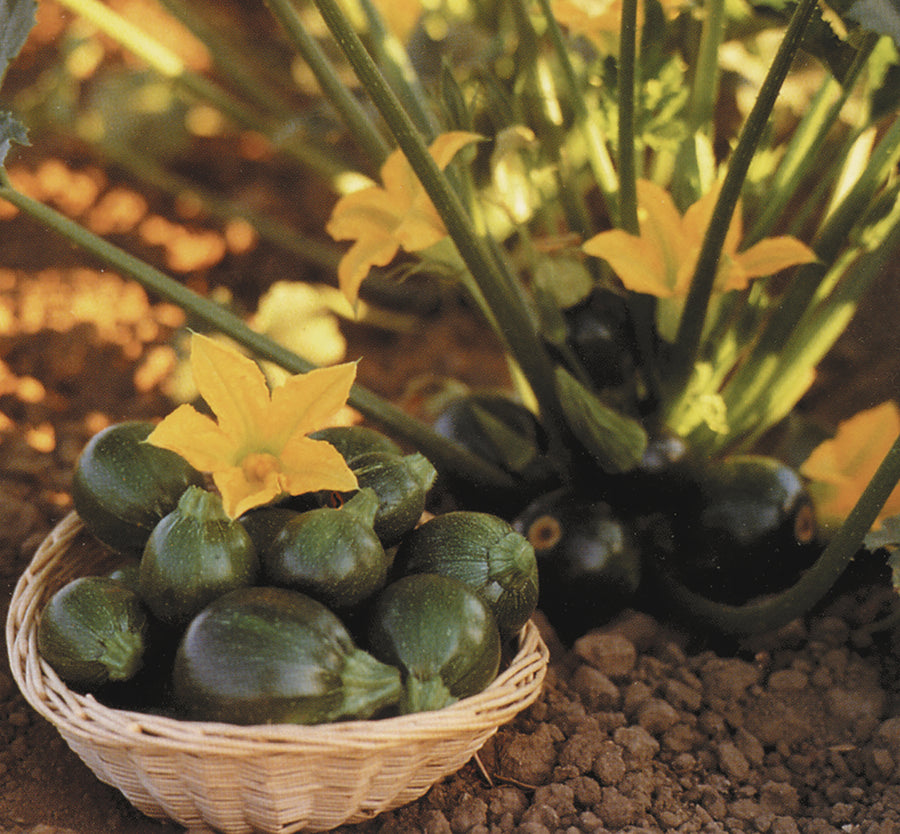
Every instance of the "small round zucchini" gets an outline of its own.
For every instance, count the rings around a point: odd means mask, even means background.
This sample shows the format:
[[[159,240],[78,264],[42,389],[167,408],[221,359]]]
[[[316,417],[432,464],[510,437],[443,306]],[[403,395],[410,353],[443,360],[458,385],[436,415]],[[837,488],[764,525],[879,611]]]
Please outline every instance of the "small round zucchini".
[[[188,718],[242,724],[290,722],[308,724],[367,718],[397,702],[402,690],[399,669],[380,662],[354,644],[342,622],[322,604],[305,595],[286,589],[266,587],[239,588],[215,600],[190,623],[176,652],[173,674],[173,695],[179,711]]]
[[[538,599],[538,567],[533,546],[504,520],[494,515],[472,511],[455,511],[436,516],[405,536],[397,552],[396,567],[400,573],[438,573],[460,579],[482,595],[491,607],[502,634],[509,635],[518,632],[533,613]]]
[[[398,543],[405,534],[415,526],[425,509],[427,494],[436,479],[437,473],[433,465],[420,453],[401,455],[384,452],[369,452],[350,459],[349,465],[357,477],[359,489],[372,488],[378,496],[379,504],[374,523],[374,529],[385,547],[390,547]]]
[[[501,640],[496,621],[488,605],[480,595],[456,577],[422,573],[403,577],[387,586],[376,599],[369,629],[369,648],[373,655],[386,663],[399,667],[404,672],[404,694],[399,708],[406,713],[438,709],[483,690],[497,676],[501,652]]]
[[[129,421],[112,425],[93,436],[82,451],[76,464],[72,484],[72,495],[75,509],[88,530],[99,540],[114,550],[139,557],[153,528],[160,519],[172,510],[187,487],[202,484],[202,475],[177,454],[144,442],[154,428],[150,422]]]
[[[379,505],[378,497],[372,489],[359,490],[342,508],[324,507],[297,514],[287,522],[260,555],[263,579],[266,583],[289,588],[306,593],[335,610],[344,610],[361,603],[383,587],[387,577],[390,561],[372,525]]]
[[[176,508],[158,523],[149,537],[141,559],[139,576],[141,595],[148,607],[159,620],[170,625],[183,626],[210,601],[233,589],[252,584],[258,572],[257,554],[249,535],[240,523],[229,518],[224,511],[220,497],[216,494],[192,485],[185,491]]]
[[[665,562],[686,586],[714,600],[741,605],[756,596],[779,591],[793,584],[822,550],[817,540],[817,525],[812,500],[800,475],[779,460],[761,455],[734,455],[698,468],[695,477],[696,504],[691,510],[674,515],[672,525],[675,536],[675,551],[665,556]]]
[[[310,434],[311,439],[326,441],[335,447],[347,461],[361,454],[372,452],[385,452],[393,454],[403,454],[400,446],[387,436],[376,430],[366,426],[355,425],[353,426],[337,426],[324,428]]]
[[[535,549],[540,579],[539,607],[548,618],[562,640],[569,642],[608,620],[632,600],[642,580],[641,554],[631,528],[616,515],[607,503],[563,487],[533,501],[513,523],[513,527],[528,539]]]
[[[113,578],[97,576],[73,579],[53,595],[43,609],[38,627],[37,642],[39,653],[66,683],[89,690],[95,690],[108,682],[119,682],[131,679],[142,667],[148,632],[148,618],[137,594]]]

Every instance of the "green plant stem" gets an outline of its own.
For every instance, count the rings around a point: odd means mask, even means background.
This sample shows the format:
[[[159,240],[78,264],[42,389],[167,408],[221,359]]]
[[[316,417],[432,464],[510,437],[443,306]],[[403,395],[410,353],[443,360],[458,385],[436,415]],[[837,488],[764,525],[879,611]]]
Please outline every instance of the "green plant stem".
[[[264,0],[270,11],[288,35],[292,43],[312,71],[323,92],[339,113],[355,139],[374,166],[379,169],[390,152],[390,147],[374,126],[370,116],[366,113],[341,79],[316,41],[308,32],[291,0]]]
[[[399,39],[388,29],[378,8],[371,0],[359,0],[361,6],[369,27],[369,39],[378,62],[393,89],[427,141],[431,141],[436,133],[437,124],[424,90],[406,51]]]
[[[344,163],[299,137],[295,128],[277,121],[245,104],[206,78],[189,70],[179,56],[163,44],[97,0],[60,0],[62,5],[91,22],[107,35],[144,61],[155,71],[194,97],[210,103],[238,125],[259,132],[267,137],[272,144],[306,168],[323,178],[339,193],[343,190],[342,177],[350,173]]]
[[[865,216],[872,198],[891,173],[900,156],[900,116],[887,129],[872,154],[866,168],[832,213],[824,219],[812,245],[819,262],[804,265],[797,270],[783,298],[759,333],[752,349],[723,392],[729,416],[735,427],[748,424],[748,415],[755,413],[759,398],[765,396],[777,373],[790,370],[780,358],[801,320],[806,314],[828,272],[825,265],[834,263],[852,230],[859,220]]]
[[[519,365],[538,402],[552,442],[561,456],[565,454],[561,441],[563,418],[556,392],[552,362],[536,331],[529,311],[521,304],[518,296],[509,292],[509,285],[512,280],[485,240],[476,234],[460,198],[434,160],[415,126],[382,76],[358,36],[335,0],[315,0],[321,15],[390,129],[445,225],[471,275],[495,317],[497,335]]]
[[[637,48],[637,12],[638,0],[622,0],[622,10],[619,49],[618,76],[618,165],[619,187],[619,226],[631,235],[640,234],[637,206],[635,147],[635,99]]]
[[[844,571],[861,546],[865,536],[875,521],[881,509],[900,479],[900,437],[898,437],[847,518],[816,561],[793,586],[775,595],[740,606],[717,603],[695,593],[665,576],[666,590],[677,610],[687,617],[707,627],[733,634],[751,634],[776,628],[809,611],[824,597]]]
[[[573,109],[577,128],[582,135],[586,145],[588,162],[604,200],[605,206],[611,222],[616,225],[618,216],[618,193],[619,187],[617,174],[605,140],[597,127],[596,115],[591,114],[588,103],[589,98],[578,82],[568,49],[563,39],[562,33],[554,15],[549,0],[538,0],[547,26],[547,31],[559,62],[569,94],[568,103]]]
[[[7,200],[26,214],[139,283],[148,291],[173,303],[212,328],[229,336],[260,358],[274,362],[291,373],[305,373],[315,368],[313,364],[249,327],[243,320],[218,304],[204,298],[160,271],[96,235],[53,209],[21,193],[12,186],[4,170],[0,169],[0,199]],[[354,385],[348,401],[363,414],[411,443],[439,468],[484,486],[515,487],[517,482],[506,472],[440,436],[427,426],[360,385]]]
[[[820,151],[830,130],[836,122],[843,107],[850,95],[854,85],[878,41],[878,35],[870,34],[866,38],[845,76],[842,85],[832,76],[828,77],[816,93],[793,134],[783,157],[774,176],[766,189],[764,204],[753,226],[744,238],[743,246],[748,247],[760,240],[770,233],[791,198],[796,195],[802,182],[820,161]]]
[[[800,46],[805,28],[816,6],[816,0],[800,0],[791,17],[783,38],[745,123],[732,156],[715,205],[711,221],[703,241],[676,337],[674,358],[669,374],[670,382],[675,392],[680,391],[689,379],[698,354],[707,310],[714,285],[723,244],[751,162],[764,131],[781,87]]]
[[[717,97],[719,73],[719,51],[725,31],[725,0],[706,0],[702,31],[694,72],[692,87],[688,107],[688,131],[690,136],[701,130],[711,137],[713,130],[714,109]]]

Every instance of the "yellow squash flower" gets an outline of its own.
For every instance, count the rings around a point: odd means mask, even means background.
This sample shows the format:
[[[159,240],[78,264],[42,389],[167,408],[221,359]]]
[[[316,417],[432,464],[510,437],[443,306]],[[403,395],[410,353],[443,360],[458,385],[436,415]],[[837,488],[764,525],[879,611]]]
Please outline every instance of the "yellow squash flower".
[[[809,488],[814,500],[817,512],[824,525],[834,527],[842,523],[854,506],[900,432],[900,408],[891,400],[863,411],[840,423],[835,436],[816,447],[801,467],[801,472],[810,482]],[[900,513],[900,485],[890,495],[876,522],[876,528],[884,518]]]
[[[340,288],[351,303],[355,303],[360,285],[372,267],[389,264],[401,248],[408,252],[422,251],[447,237],[447,231],[434,206],[401,150],[397,149],[390,154],[381,169],[382,186],[372,186],[342,197],[334,208],[325,229],[334,239],[356,241],[339,262],[338,275]],[[460,149],[482,138],[478,134],[456,131],[439,135],[428,149],[440,169],[444,169]]]
[[[584,243],[582,248],[586,253],[606,260],[629,291],[665,298],[683,298],[687,295],[705,233],[711,219],[719,188],[714,188],[680,215],[669,192],[652,182],[640,179],[637,184],[639,235],[635,236],[619,229],[602,232]],[[816,260],[815,252],[791,235],[765,239],[738,253],[743,231],[740,202],[733,216],[722,251],[714,288],[718,292],[745,289],[752,279],[771,275],[783,269]]]
[[[285,494],[296,495],[319,490],[349,491],[357,488],[357,478],[332,444],[305,436],[329,425],[332,418],[345,404],[356,374],[356,363],[347,363],[292,376],[270,392],[262,372],[255,361],[205,336],[193,334],[191,349],[192,372],[197,389],[218,420],[212,419],[184,403],[163,420],[150,435],[147,442],[176,452],[199,470],[211,473],[228,515],[234,519],[253,507],[265,504]]]

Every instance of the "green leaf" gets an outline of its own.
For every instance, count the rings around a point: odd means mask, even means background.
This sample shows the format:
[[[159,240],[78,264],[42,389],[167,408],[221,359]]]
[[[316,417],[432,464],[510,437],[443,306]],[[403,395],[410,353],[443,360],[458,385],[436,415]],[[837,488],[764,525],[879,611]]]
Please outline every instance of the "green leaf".
[[[4,165],[6,156],[10,149],[13,142],[24,145],[28,145],[27,132],[25,127],[11,113],[5,112],[0,112],[0,168]]]
[[[648,439],[645,430],[638,422],[607,406],[594,394],[580,383],[565,369],[557,366],[555,376],[560,402],[570,429],[603,470],[609,473],[624,472],[634,468],[640,461],[646,448]]]
[[[37,4],[35,0],[0,0],[0,84],[10,63],[20,51],[36,21]]]

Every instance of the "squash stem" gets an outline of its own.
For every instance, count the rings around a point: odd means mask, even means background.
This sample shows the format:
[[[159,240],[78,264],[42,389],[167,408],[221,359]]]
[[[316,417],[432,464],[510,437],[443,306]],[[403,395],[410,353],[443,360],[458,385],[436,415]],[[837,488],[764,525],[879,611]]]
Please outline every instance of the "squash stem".
[[[341,676],[343,698],[332,716],[332,720],[348,717],[362,719],[371,717],[380,711],[397,703],[403,694],[400,672],[397,668],[381,662],[361,649],[355,649],[346,656]]]

